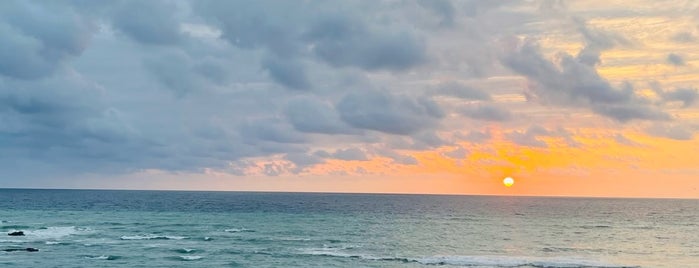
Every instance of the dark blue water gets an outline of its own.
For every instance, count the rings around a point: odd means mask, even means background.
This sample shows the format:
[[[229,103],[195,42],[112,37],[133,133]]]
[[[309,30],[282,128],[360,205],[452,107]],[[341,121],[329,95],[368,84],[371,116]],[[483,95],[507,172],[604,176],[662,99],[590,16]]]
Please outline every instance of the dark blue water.
[[[17,251],[0,253],[0,264],[17,267],[207,267],[216,266],[259,267],[420,267],[424,266],[467,267],[697,267],[699,260],[699,200],[549,198],[465,196],[340,194],[213,192],[60,190],[0,189],[0,230],[5,233],[22,230],[26,236],[10,236],[0,233],[0,249],[38,248],[38,252]]]

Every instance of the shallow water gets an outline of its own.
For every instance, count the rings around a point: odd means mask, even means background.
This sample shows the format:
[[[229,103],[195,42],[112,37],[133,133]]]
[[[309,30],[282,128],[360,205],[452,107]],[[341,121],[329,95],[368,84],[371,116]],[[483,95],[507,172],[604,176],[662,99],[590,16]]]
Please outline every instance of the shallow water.
[[[0,189],[0,232],[24,231],[26,236],[7,236],[0,233],[0,249],[34,247],[40,252],[0,252],[0,265],[11,267],[345,267],[608,267],[697,267],[699,260],[699,200],[607,199],[455,196],[270,193],[69,190],[22,190]]]

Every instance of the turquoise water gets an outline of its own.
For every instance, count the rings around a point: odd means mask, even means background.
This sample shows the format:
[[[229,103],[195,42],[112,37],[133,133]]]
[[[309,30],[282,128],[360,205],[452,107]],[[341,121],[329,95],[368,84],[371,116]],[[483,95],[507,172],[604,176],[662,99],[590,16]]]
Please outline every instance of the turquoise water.
[[[0,228],[2,232],[23,231],[25,236],[0,235],[0,249],[38,248],[38,252],[0,252],[0,266],[15,267],[434,267],[699,267],[699,200],[609,199],[506,197],[403,195],[316,194],[268,193],[62,190],[0,190]]]

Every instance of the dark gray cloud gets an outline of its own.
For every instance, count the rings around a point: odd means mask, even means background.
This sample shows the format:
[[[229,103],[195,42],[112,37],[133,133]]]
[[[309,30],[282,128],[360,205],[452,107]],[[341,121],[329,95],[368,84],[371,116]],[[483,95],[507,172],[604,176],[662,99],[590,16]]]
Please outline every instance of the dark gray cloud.
[[[276,170],[281,172],[285,171],[289,171],[295,174],[300,173],[304,171],[309,167],[326,162],[323,158],[313,154],[303,153],[292,153],[285,155],[285,159],[293,163],[294,167],[293,168],[287,167],[282,170]]]
[[[456,139],[470,142],[475,143],[483,143],[490,140],[492,137],[492,135],[489,130],[481,131],[483,132],[474,130],[464,134],[458,131],[455,135]]]
[[[677,33],[671,37],[671,40],[680,43],[690,43],[696,41],[696,37],[690,32],[679,32]]]
[[[391,134],[407,135],[418,132],[420,130],[434,127],[444,115],[442,110],[434,101],[424,98],[415,98],[407,96],[395,95],[385,91],[373,90],[364,90],[362,91],[352,92],[343,97],[336,107],[343,121],[356,128],[373,130]]]
[[[511,113],[507,110],[491,104],[480,104],[464,108],[461,112],[464,115],[474,119],[489,121],[509,121],[512,117]]]
[[[413,150],[427,150],[436,148],[450,144],[448,142],[438,135],[433,131],[422,131],[411,136],[413,143],[409,148]]]
[[[351,12],[338,13],[336,3],[281,3],[277,1],[258,1],[227,3],[216,1],[197,1],[195,9],[199,15],[211,18],[219,26],[223,33],[222,37],[235,46],[247,49],[263,49],[279,57],[303,57],[315,55],[326,63],[336,67],[354,66],[367,70],[383,70],[402,71],[422,63],[426,60],[425,45],[407,29],[380,29],[367,26],[370,18],[359,13]]]
[[[439,95],[450,96],[464,99],[477,100],[482,100],[486,101],[492,99],[490,95],[487,92],[464,85],[460,83],[452,82],[447,82],[439,85],[434,89],[434,94]]]
[[[464,159],[467,157],[468,153],[468,151],[462,147],[460,146],[459,146],[455,149],[444,153],[445,157],[446,156],[453,159]]]
[[[311,85],[306,75],[304,66],[298,62],[269,59],[263,62],[263,67],[268,71],[271,78],[278,83],[283,85],[291,89],[300,90],[306,90],[310,89]]]
[[[669,64],[676,66],[684,66],[686,63],[683,57],[679,55],[674,53],[669,53],[666,59]]]
[[[535,82],[539,86],[531,88],[536,97],[546,103],[563,106],[572,105],[588,107],[594,112],[621,122],[626,122],[634,119],[645,120],[667,120],[671,119],[670,115],[656,107],[650,105],[650,101],[636,95],[632,86],[628,83],[618,87],[614,87],[605,79],[600,76],[594,66],[562,52],[560,56],[560,63],[556,64],[546,59],[541,53],[536,43],[528,40],[519,45],[517,49],[503,58],[503,63],[511,69]]]
[[[160,55],[149,57],[144,60],[144,64],[147,69],[152,72],[155,78],[164,85],[166,89],[172,90],[174,94],[181,97],[193,91],[202,90],[208,88],[204,79],[193,70],[192,61],[188,55],[181,51],[169,51]]]
[[[441,19],[440,21],[440,25],[450,27],[448,26],[453,26],[455,19],[456,14],[456,10],[450,0],[418,0],[419,5],[439,15]]]
[[[514,131],[507,134],[506,137],[510,140],[519,145],[531,147],[544,148],[548,148],[548,144],[545,142],[537,138],[536,135],[530,134],[527,132]]]
[[[242,137],[249,142],[253,143],[257,141],[266,141],[280,143],[301,143],[305,141],[305,138],[301,135],[295,132],[282,121],[274,118],[262,118],[264,119],[248,120],[241,124],[239,129]]]
[[[699,90],[692,88],[678,88],[673,90],[663,91],[659,92],[659,93],[664,102],[682,102],[684,108],[689,107],[696,103],[697,99],[699,99]]]
[[[532,125],[524,131],[513,131],[506,134],[506,138],[510,140],[519,145],[541,148],[548,148],[548,144],[538,137],[546,137],[561,138],[566,141],[567,145],[572,147],[576,147],[580,145],[577,141],[574,140],[572,134],[566,130],[560,127],[556,129],[550,130],[538,125]]]
[[[614,137],[615,141],[620,144],[630,146],[639,146],[640,144],[628,138],[621,134],[616,134]]]
[[[302,132],[329,134],[345,134],[358,133],[353,129],[341,120],[338,114],[331,104],[314,98],[306,97],[301,97],[290,100],[285,110],[286,115],[295,129]]]
[[[678,140],[689,140],[693,139],[694,135],[693,131],[689,128],[685,126],[673,124],[656,124],[644,130],[649,134],[654,136],[661,137]]]
[[[342,16],[322,18],[315,22],[305,37],[313,47],[312,52],[329,64],[337,67],[354,66],[369,70],[391,70],[396,71],[405,70],[422,63],[426,59],[425,48],[424,44],[411,34],[407,32],[395,32],[391,31],[375,32],[371,31],[361,22]]]
[[[130,0],[122,2],[121,6],[117,7],[112,18],[113,22],[113,26],[133,39],[146,44],[156,44],[160,45],[177,43],[181,38],[179,21],[175,16],[178,11],[175,2],[155,0],[149,1],[136,1]]]
[[[0,75],[23,79],[35,79],[48,76],[61,67],[69,60],[80,55],[87,47],[91,38],[97,28],[94,21],[76,12],[70,7],[57,2],[40,5],[19,1],[3,1],[0,5],[0,39],[3,47],[0,51]]]
[[[358,148],[349,148],[345,149],[338,149],[331,153],[321,150],[314,153],[317,157],[336,159],[350,161],[368,161],[369,159],[365,152]]]

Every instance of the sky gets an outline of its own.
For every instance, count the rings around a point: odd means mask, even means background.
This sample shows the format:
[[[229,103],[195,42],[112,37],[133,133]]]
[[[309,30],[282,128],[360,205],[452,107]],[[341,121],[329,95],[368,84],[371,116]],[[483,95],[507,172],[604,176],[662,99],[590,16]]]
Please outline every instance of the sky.
[[[341,192],[699,198],[699,2],[688,0],[521,0],[263,1],[0,1],[0,187]],[[516,180],[513,187],[504,187],[501,180],[508,175]]]

